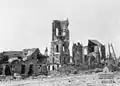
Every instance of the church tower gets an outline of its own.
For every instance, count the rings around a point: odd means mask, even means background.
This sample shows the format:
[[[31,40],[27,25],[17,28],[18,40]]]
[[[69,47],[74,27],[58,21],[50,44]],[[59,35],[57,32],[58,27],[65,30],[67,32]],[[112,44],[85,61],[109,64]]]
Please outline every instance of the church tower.
[[[61,21],[57,20],[53,20],[52,27],[52,40],[51,44],[50,57],[51,63],[55,63],[59,64],[63,65],[61,64],[66,64],[70,62],[70,58],[69,45],[69,31],[68,27],[69,23],[68,18],[67,20]]]

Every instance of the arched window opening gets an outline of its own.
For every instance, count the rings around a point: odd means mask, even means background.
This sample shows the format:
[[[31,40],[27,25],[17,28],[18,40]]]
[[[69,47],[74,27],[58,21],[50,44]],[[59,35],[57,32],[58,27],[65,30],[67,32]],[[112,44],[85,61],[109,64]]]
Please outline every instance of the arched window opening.
[[[58,28],[56,28],[56,36],[60,35],[59,34]]]

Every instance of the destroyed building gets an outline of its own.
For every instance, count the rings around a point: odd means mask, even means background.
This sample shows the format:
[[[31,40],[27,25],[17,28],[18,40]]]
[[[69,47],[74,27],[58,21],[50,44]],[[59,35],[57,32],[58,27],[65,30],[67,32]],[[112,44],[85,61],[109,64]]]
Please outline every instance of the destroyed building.
[[[67,20],[62,21],[56,20],[54,20],[52,24],[52,39],[51,46],[50,55],[50,59],[49,60],[51,64],[55,64],[59,66],[64,64],[68,64],[70,62],[70,58],[69,45],[69,28],[68,30],[69,21]],[[53,68],[54,70],[54,65]]]
[[[77,45],[75,42],[72,47],[73,62],[75,65],[82,65],[95,66],[95,64],[98,65],[96,64],[100,64],[105,61],[106,56],[105,51],[105,46],[101,43],[96,40],[88,40],[88,45],[86,46],[84,46],[78,42]]]
[[[47,58],[49,57],[44,56],[46,55],[41,54],[38,48],[34,48],[30,49],[25,49],[22,51],[10,51],[2,52],[1,55],[0,59],[1,57],[0,64],[1,74],[4,75],[8,76],[8,75],[12,76],[10,75],[14,76],[14,74],[18,74],[22,76],[33,76],[38,75],[42,72],[46,72],[47,71],[47,67],[46,62],[47,64]]]
[[[76,43],[73,44],[72,49],[72,57],[73,55],[72,62],[76,65],[82,65],[84,63],[83,52],[83,47],[81,43],[80,45],[79,41],[76,45]]]
[[[106,66],[108,67],[110,71],[115,71],[119,70],[119,64],[120,66],[119,62],[119,58],[116,57],[116,52],[115,54],[114,48],[112,42],[110,45],[108,42],[108,51],[107,56],[105,62]]]
[[[12,68],[13,70],[13,68],[12,64],[16,61],[18,60],[19,62],[22,57],[22,52],[20,51],[6,51],[1,53],[2,56],[0,58],[1,58],[0,63],[2,70],[1,69],[2,73],[0,74],[11,76],[9,75],[13,75]]]
[[[90,65],[101,64],[103,59],[104,61],[106,57],[105,54],[105,46],[96,40],[88,40],[87,53],[88,53],[87,57],[88,61],[88,65]]]

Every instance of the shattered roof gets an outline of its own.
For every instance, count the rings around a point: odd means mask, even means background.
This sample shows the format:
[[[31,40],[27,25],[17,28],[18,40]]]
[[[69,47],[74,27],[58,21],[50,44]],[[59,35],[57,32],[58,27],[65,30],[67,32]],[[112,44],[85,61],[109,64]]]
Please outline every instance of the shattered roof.
[[[22,51],[27,53],[27,56],[29,56],[33,54],[36,50],[40,50],[37,48],[34,48],[30,49],[25,49]]]
[[[99,45],[103,45],[103,44],[96,40],[88,40],[88,42],[91,42],[96,45],[101,46]],[[90,43],[88,43],[88,44],[89,44]]]
[[[35,52],[39,51],[39,48],[32,48],[30,49],[23,49],[23,52],[27,54],[26,55],[23,59],[25,61],[27,61],[30,57],[31,59],[31,54],[32,56]]]

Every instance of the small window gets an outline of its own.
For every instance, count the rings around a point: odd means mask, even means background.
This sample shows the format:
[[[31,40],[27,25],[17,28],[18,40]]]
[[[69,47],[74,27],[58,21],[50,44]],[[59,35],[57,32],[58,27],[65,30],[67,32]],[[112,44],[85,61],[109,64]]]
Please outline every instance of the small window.
[[[54,62],[54,57],[53,59],[53,64]]]
[[[63,51],[65,51],[65,47],[63,47]]]
[[[59,52],[59,47],[60,46],[56,45],[56,52]]]
[[[52,69],[53,71],[55,69],[53,64]]]

